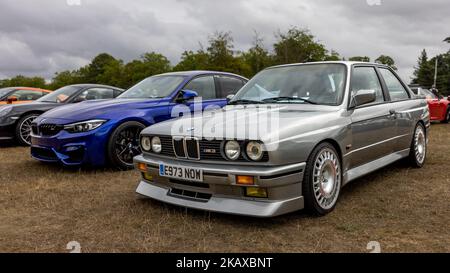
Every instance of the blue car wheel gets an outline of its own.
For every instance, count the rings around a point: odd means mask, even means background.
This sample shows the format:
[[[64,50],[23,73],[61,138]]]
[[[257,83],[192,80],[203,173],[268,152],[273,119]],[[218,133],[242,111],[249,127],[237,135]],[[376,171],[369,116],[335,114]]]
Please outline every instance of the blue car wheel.
[[[108,157],[112,165],[117,168],[122,170],[133,169],[133,158],[141,153],[139,142],[139,137],[140,133],[146,126],[141,123],[132,121],[130,122],[126,122],[117,127],[112,134],[109,140],[107,150]]]

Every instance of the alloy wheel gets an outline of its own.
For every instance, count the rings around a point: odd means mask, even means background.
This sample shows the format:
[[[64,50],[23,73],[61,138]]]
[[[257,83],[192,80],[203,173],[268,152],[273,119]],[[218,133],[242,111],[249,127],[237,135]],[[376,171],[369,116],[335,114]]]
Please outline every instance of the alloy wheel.
[[[333,207],[337,201],[341,185],[341,171],[340,162],[337,156],[334,151],[328,148],[325,148],[318,154],[314,163],[313,178],[313,189],[315,198],[319,206],[323,209],[329,209]]]
[[[19,127],[20,133],[20,137],[23,142],[29,145],[31,145],[31,138],[32,122],[39,116],[37,115],[31,115],[22,120],[22,121]]]
[[[426,138],[424,130],[422,126],[418,126],[415,133],[414,140],[414,144],[415,154],[417,162],[421,164],[424,162],[426,154],[426,148],[427,150],[426,143]]]
[[[139,142],[139,134],[143,128],[136,126],[131,126],[126,128],[119,133],[115,143],[115,149],[117,157],[121,162],[127,165],[133,165],[133,158],[141,153]]]

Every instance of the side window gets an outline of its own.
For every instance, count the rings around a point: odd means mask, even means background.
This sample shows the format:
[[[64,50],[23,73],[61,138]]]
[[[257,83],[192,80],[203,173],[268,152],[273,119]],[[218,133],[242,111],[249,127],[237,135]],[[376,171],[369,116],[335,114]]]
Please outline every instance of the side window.
[[[46,92],[41,92],[41,97],[42,97],[51,93]]]
[[[212,76],[203,76],[205,77],[200,77],[193,80],[184,87],[184,89],[190,90],[194,91],[198,93],[199,97],[202,97],[204,100],[209,99],[215,99],[216,97],[216,93],[214,77]]]
[[[220,92],[219,97],[222,98],[226,98],[228,95],[235,94],[241,89],[244,84],[245,84],[243,80],[237,78],[224,76],[215,76],[218,81],[220,88]]]
[[[383,102],[385,100],[380,82],[374,67],[355,67],[353,71],[351,82],[351,88],[353,93],[360,90],[374,90],[376,94],[376,100],[372,104]]]
[[[380,71],[385,81],[389,93],[392,101],[397,101],[402,100],[410,98],[409,97],[408,93],[397,77],[390,71],[389,70],[384,68],[380,68]]]
[[[18,101],[31,101],[39,99],[42,95],[41,92],[30,90],[18,90],[9,95],[9,97],[16,97]]]
[[[105,88],[92,88],[84,91],[80,94],[78,96],[76,100],[77,101],[93,100],[106,99],[110,99],[114,98],[114,95],[113,90]]]

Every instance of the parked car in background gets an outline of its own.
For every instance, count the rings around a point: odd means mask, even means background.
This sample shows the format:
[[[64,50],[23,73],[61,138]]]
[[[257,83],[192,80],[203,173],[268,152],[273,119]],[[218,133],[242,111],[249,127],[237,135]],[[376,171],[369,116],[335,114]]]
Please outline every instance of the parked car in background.
[[[446,98],[441,97],[432,92],[431,90],[421,87],[412,86],[411,88],[416,95],[424,97],[427,99],[428,104],[430,112],[430,117],[431,121],[438,121],[446,123],[450,122],[450,96]]]
[[[59,162],[67,166],[78,166],[83,165],[102,166],[108,163],[120,169],[128,169],[133,167],[133,157],[141,153],[139,146],[139,134],[142,129],[153,124],[172,118],[171,112],[176,105],[184,105],[194,111],[194,105],[193,98],[199,96],[203,98],[201,108],[213,105],[224,106],[227,102],[226,96],[236,93],[248,80],[238,75],[228,73],[204,71],[190,71],[158,75],[147,78],[128,90],[116,99],[108,101],[86,102],[76,105],[69,105],[55,109],[46,113],[35,120],[33,126],[31,154],[33,158],[45,162]]]
[[[15,140],[22,145],[31,145],[31,139],[30,135],[31,131],[31,125],[34,119],[43,113],[49,110],[63,105],[76,103],[87,100],[102,99],[111,99],[116,97],[122,93],[123,89],[105,85],[87,84],[80,84],[63,87],[32,102],[27,104],[8,105],[0,107],[0,140]]]
[[[345,62],[323,62],[280,66],[265,69],[248,82],[223,109],[205,112],[201,117],[184,117],[156,124],[142,131],[140,140],[143,154],[135,157],[136,168],[142,175],[136,191],[141,195],[172,204],[191,208],[225,213],[263,217],[271,217],[305,208],[316,215],[325,215],[333,210],[339,197],[341,187],[351,181],[403,158],[407,158],[413,167],[423,167],[426,158],[428,129],[430,125],[428,108],[425,99],[415,97],[405,84],[391,68],[380,64]],[[278,125],[269,127],[268,133],[259,136],[226,134],[229,124],[245,124],[238,132],[254,132],[256,128],[262,127],[261,120],[268,120],[267,115],[277,115]],[[182,130],[177,130],[179,124],[193,124]],[[196,132],[209,132],[207,137]]]
[[[36,100],[52,92],[53,91],[42,89],[37,88],[21,87],[8,87],[0,89],[0,105],[11,104],[19,104],[28,103]]]

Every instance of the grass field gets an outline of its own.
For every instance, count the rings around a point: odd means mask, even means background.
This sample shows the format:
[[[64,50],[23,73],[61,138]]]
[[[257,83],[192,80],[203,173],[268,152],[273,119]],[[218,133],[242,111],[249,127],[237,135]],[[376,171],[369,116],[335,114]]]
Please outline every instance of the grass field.
[[[31,159],[27,148],[13,147],[0,147],[0,252],[68,252],[65,247],[70,240],[80,242],[83,252],[370,252],[366,248],[369,241],[379,241],[382,252],[450,252],[450,125],[434,124],[431,131],[428,158],[424,169],[413,169],[401,163],[397,163],[356,181],[344,188],[336,210],[328,216],[315,218],[299,212],[271,219],[255,219],[189,210],[160,203],[155,201],[138,199],[134,193],[139,176],[136,171],[120,172],[108,170],[66,170],[58,166],[41,164]]]

